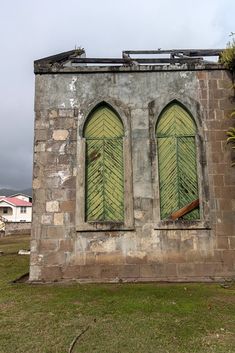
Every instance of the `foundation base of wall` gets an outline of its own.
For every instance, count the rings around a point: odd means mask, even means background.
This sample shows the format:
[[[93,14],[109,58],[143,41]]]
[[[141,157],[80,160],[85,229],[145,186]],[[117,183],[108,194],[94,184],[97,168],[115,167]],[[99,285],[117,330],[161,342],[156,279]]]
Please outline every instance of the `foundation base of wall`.
[[[52,281],[46,280],[29,280],[25,283],[32,284],[36,284],[34,285],[41,284],[77,284],[75,283],[82,284],[114,284],[137,283],[135,284],[142,283],[157,283],[155,284],[168,283],[180,284],[187,283],[222,283],[226,282],[231,283],[234,281],[234,277],[232,276],[230,277],[216,277],[212,278],[208,277],[178,278],[177,279],[167,278],[139,278],[141,279],[128,278],[123,280],[111,279],[101,279],[97,280],[87,279],[72,279],[50,280]]]

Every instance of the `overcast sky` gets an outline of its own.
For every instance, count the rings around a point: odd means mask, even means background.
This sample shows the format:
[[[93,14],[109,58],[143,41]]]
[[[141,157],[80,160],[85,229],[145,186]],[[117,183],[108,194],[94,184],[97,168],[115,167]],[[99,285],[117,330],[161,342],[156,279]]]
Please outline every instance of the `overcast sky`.
[[[123,49],[143,49],[204,48],[223,48],[229,39],[230,32],[235,31],[234,17],[235,13],[235,0],[139,0],[62,0],[0,0],[0,31],[1,35],[0,78],[1,103],[0,108],[0,187],[7,187],[19,189],[31,187],[32,171],[33,127],[34,113],[33,109],[34,87],[33,61],[47,56],[74,49],[75,45],[84,47],[88,57],[96,56],[107,56],[120,57]]]

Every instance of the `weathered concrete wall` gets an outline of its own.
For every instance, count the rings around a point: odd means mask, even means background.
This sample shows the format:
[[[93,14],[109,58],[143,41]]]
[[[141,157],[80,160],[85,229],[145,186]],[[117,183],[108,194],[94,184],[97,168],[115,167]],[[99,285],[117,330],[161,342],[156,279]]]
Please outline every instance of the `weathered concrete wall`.
[[[226,144],[226,131],[231,122],[226,117],[232,107],[230,99],[231,79],[225,70],[205,71],[156,70],[150,67],[148,72],[135,72],[130,68],[129,72],[97,72],[70,74],[36,75],[34,175],[33,185],[34,195],[30,279],[48,281],[67,279],[77,279],[83,281],[103,281],[202,280],[207,281],[234,275],[235,247],[235,224],[234,220],[235,202],[235,174],[231,166],[231,150]],[[84,214],[84,199],[81,192],[84,188],[84,145],[82,135],[84,123],[92,109],[102,101],[108,102],[117,112],[123,121],[126,130],[127,150],[130,158],[126,172],[130,178],[128,194],[133,203],[133,209],[128,212],[129,224],[120,230],[98,225],[99,231],[80,221]],[[160,220],[159,213],[158,176],[156,156],[155,126],[162,109],[174,99],[184,105],[193,115],[198,127],[198,162],[201,216],[200,221],[188,223],[180,221],[164,222]]]
[[[5,236],[12,234],[30,234],[31,232],[31,222],[6,222],[5,225]]]

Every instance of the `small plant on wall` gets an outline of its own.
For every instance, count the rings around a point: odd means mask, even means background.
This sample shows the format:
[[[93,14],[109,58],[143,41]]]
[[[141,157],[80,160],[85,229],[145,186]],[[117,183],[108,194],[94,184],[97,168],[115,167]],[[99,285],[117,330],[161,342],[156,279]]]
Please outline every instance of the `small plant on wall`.
[[[233,144],[232,149],[235,149],[235,127],[232,127],[228,130],[227,135],[228,135],[227,142]],[[235,161],[233,161],[232,164],[233,167],[235,167]],[[231,114],[234,116],[235,116],[235,111]]]
[[[221,53],[219,61],[222,64],[228,69],[235,73],[235,34],[233,31],[230,35],[231,39],[228,43],[227,46],[227,48]]]
[[[234,99],[235,97],[235,84],[234,80],[235,72],[235,33],[232,32],[230,36],[231,36],[231,41],[228,42],[227,47],[221,54],[220,59],[219,58],[220,63],[224,65],[225,68],[229,69],[232,73],[233,83],[232,88],[234,91]],[[227,137],[227,142],[233,144],[232,149],[235,149],[235,127],[230,127],[227,133],[228,139]],[[235,118],[235,108],[234,111],[230,114],[231,118]],[[231,165],[235,167],[235,161],[233,161]]]

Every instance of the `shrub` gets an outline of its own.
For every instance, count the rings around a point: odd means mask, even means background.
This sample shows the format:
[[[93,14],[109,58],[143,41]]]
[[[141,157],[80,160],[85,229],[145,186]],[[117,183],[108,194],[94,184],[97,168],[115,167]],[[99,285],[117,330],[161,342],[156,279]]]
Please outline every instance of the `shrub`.
[[[229,41],[226,48],[221,54],[219,60],[219,62],[225,66],[225,68],[229,69],[230,70],[234,73],[235,71],[235,39],[234,37],[235,33],[231,33],[231,37],[232,37],[231,41]]]

